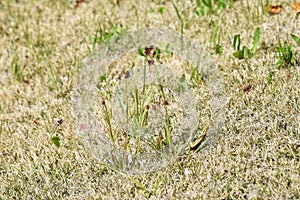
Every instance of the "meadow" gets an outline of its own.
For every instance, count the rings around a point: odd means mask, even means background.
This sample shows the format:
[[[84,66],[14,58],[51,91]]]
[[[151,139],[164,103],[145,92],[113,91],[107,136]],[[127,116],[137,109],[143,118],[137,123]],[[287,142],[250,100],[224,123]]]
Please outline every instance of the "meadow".
[[[171,1],[155,0],[151,1],[111,0],[98,1],[94,0],[61,1],[5,0],[0,2],[0,189],[0,199],[300,199],[300,28],[299,9],[293,1],[206,0],[188,1]],[[124,33],[146,28],[164,28],[175,31],[200,45],[218,73],[223,82],[222,93],[226,97],[222,111],[222,125],[214,142],[205,149],[188,148],[176,159],[161,168],[146,172],[136,173],[128,173],[105,164],[96,158],[84,139],[84,135],[78,133],[80,126],[76,122],[78,112],[74,112],[74,92],[78,86],[83,68],[83,61],[101,48],[104,43]],[[159,100],[162,111],[166,117],[161,132],[151,142],[151,147],[158,149],[164,146],[171,146],[172,131],[181,132],[179,124],[184,111],[177,109],[175,98],[169,90],[159,84],[152,87],[145,87],[134,91],[135,96],[127,102],[132,106],[131,114],[141,127],[147,126],[149,105]],[[209,100],[213,95],[211,90],[205,86],[205,79],[188,64],[168,61],[174,55],[166,48],[144,47],[129,57],[150,65],[154,62],[165,63],[186,75],[187,84],[194,91],[202,111],[199,117],[199,134],[204,134],[211,125],[209,121],[215,105],[210,105]],[[118,74],[128,78],[133,72],[124,69],[133,63],[120,59],[119,63],[112,64],[110,74],[99,77],[98,93],[100,118],[106,126],[105,131],[109,138],[130,152],[149,151],[141,147],[144,143],[128,139],[128,135],[122,138],[111,118],[111,106],[105,103],[111,98],[110,86],[115,84]],[[115,75],[114,66],[121,68]],[[144,100],[139,99],[141,94]],[[186,80],[179,76],[180,80]]]

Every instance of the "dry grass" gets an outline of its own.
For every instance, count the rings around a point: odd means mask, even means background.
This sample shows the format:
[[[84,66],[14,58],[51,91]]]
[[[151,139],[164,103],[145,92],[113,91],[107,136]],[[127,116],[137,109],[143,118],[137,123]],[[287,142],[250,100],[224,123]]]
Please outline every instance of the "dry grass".
[[[141,174],[130,177],[107,168],[99,163],[95,162],[75,132],[70,93],[76,82],[82,59],[93,51],[93,43],[90,39],[99,28],[109,31],[112,26],[122,25],[123,30],[131,30],[143,27],[166,27],[180,32],[180,23],[171,2],[165,2],[166,12],[162,14],[158,12],[159,8],[163,1],[156,1],[149,3],[137,3],[133,1],[119,1],[120,5],[110,1],[91,1],[79,5],[77,9],[68,1],[13,1],[0,1],[0,42],[2,47],[0,51],[0,118],[1,122],[0,159],[0,199],[7,199],[128,199],[231,199],[300,199],[300,186],[300,73],[299,66],[279,69],[275,67],[277,56],[275,47],[277,43],[276,36],[292,44],[295,52],[300,50],[288,34],[300,35],[300,24],[286,1],[280,1],[284,8],[281,14],[273,16],[262,14],[260,4],[254,1],[236,1],[233,8],[226,9],[218,16],[212,15],[201,17],[193,14],[194,2],[176,3],[184,22],[184,33],[202,45],[209,52],[222,74],[228,96],[231,100],[226,111],[226,119],[222,135],[214,148],[188,157],[172,164],[162,171],[146,174]],[[240,33],[243,45],[251,42],[253,33],[256,27],[261,28],[261,37],[258,51],[252,59],[237,60],[233,55],[232,40],[234,35]],[[219,25],[221,29],[221,43],[223,50],[223,54],[215,56],[211,37]],[[62,140],[62,145],[59,149],[49,140],[55,131]],[[249,84],[253,85],[249,91],[243,92],[242,88]],[[56,129],[57,119],[63,119],[62,125]],[[272,72],[272,81],[268,84],[267,78]],[[154,13],[147,12],[149,7],[153,7]]]

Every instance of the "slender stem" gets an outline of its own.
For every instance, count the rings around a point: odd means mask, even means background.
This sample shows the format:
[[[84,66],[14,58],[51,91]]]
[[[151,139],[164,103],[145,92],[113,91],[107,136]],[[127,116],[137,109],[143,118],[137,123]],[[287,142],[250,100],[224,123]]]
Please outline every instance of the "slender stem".
[[[135,108],[136,106],[135,110],[136,108],[135,115],[135,122],[137,123],[139,120],[139,99],[138,94],[138,90],[136,87],[135,92]]]
[[[143,97],[145,95],[146,85],[146,67],[147,65],[145,61],[144,64],[144,71],[143,84]]]
[[[170,122],[170,118],[168,114],[167,104],[168,105],[166,98],[165,97],[165,96],[163,88],[163,87],[160,83],[159,87],[162,94],[163,100],[163,104],[165,111],[166,115],[164,116],[166,116],[165,123],[165,135],[167,142],[167,143],[170,147],[171,143],[171,137]]]
[[[183,36],[184,22],[176,5],[173,0],[172,3],[172,4],[175,10],[180,22],[181,26],[181,48],[183,48]]]
[[[108,109],[104,100],[103,100],[102,104],[104,108],[105,115],[105,119],[109,127],[109,130],[110,136],[113,142],[115,142],[115,141],[112,129],[110,117],[111,117],[110,113]]]

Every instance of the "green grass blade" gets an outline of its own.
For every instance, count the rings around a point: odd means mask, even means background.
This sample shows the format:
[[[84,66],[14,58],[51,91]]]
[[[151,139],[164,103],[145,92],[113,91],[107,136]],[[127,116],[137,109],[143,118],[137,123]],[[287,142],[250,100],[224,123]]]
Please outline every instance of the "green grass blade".
[[[245,57],[251,58],[253,54],[251,52],[246,46],[243,46],[242,50],[242,54],[243,58],[247,58]]]
[[[210,9],[212,9],[212,4],[211,0],[202,0],[203,4]]]
[[[300,45],[300,38],[293,34],[291,34],[291,36],[295,42],[299,45]]]
[[[239,35],[235,35],[234,38],[233,44],[234,50],[238,51],[239,49],[240,51],[240,35],[238,34]]]
[[[253,42],[253,46],[251,52],[254,54],[256,51],[258,43],[260,36],[260,30],[261,29],[257,28],[254,34]]]
[[[139,47],[138,50],[138,54],[141,56],[146,57],[145,53],[144,55],[144,50],[146,50],[142,47]]]
[[[172,3],[172,4],[176,12],[178,18],[180,22],[181,28],[181,39],[184,39],[182,38],[183,36],[184,22],[176,5],[173,0]]]

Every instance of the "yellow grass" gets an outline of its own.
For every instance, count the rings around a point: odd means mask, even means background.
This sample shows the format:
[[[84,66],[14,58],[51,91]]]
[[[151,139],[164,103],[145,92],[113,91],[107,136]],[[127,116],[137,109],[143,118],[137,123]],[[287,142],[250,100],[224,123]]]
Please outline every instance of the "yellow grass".
[[[165,27],[180,32],[180,22],[171,1],[109,1],[97,1],[91,0],[74,8],[75,2],[65,0],[61,1],[17,1],[5,0],[0,2],[0,134],[0,199],[166,199],[300,199],[300,186],[300,69],[299,65],[279,69],[274,66],[278,58],[276,47],[278,37],[292,45],[294,52],[300,52],[300,46],[293,41],[289,34],[294,34],[300,37],[300,23],[287,1],[279,1],[283,7],[281,14],[271,16],[262,12],[263,8],[257,1],[236,1],[231,8],[226,8],[220,15],[210,14],[201,18],[194,14],[195,2],[174,1],[184,23],[184,35],[191,38],[203,46],[211,56],[222,75],[227,95],[231,100],[226,109],[225,122],[219,142],[213,148],[197,153],[193,153],[171,164],[163,170],[130,176],[124,174],[95,161],[76,132],[72,111],[71,92],[77,82],[82,60],[99,46],[91,41],[97,29],[110,32],[114,26],[121,26],[123,31],[134,30],[145,27]],[[252,48],[253,33],[258,26],[262,30],[257,52],[252,59],[238,60],[232,56],[234,50],[232,44],[233,36],[240,33],[242,44]],[[213,47],[216,43],[212,36],[220,29],[220,44],[224,52],[217,56]],[[61,140],[61,147],[57,148],[51,141],[51,136],[56,134]],[[252,88],[244,93],[242,88],[250,84]],[[167,9],[163,14],[159,12],[161,5]],[[59,119],[64,120],[60,126],[55,125]],[[271,73],[273,79],[267,83]]]

